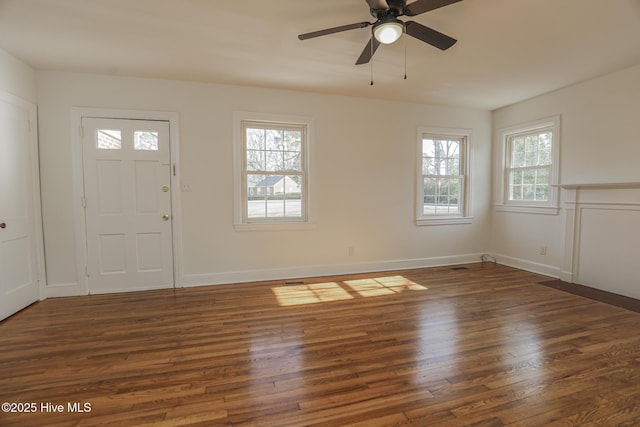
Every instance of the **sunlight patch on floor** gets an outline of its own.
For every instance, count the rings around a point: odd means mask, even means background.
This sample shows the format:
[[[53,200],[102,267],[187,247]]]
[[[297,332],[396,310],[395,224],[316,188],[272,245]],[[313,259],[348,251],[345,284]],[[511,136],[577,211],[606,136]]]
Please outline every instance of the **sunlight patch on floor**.
[[[361,296],[366,297],[397,294],[406,291],[412,291],[427,290],[428,288],[409,280],[402,276],[389,276],[387,277],[371,278],[345,281],[344,283]]]
[[[329,282],[313,284],[279,287],[272,289],[278,301],[281,306],[287,306],[308,304],[331,301],[351,299],[355,298],[351,295],[336,282]]]
[[[313,284],[278,287],[271,288],[280,306],[291,306],[352,299],[356,298],[392,295],[407,291],[420,291],[429,289],[401,276],[389,276],[385,277],[351,280],[343,282],[330,282]]]

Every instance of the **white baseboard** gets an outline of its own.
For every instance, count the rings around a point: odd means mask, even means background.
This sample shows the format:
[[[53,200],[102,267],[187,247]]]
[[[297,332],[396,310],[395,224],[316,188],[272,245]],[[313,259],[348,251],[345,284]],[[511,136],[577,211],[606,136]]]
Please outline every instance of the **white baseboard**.
[[[176,287],[191,287],[259,281],[291,279],[305,277],[316,277],[336,275],[423,268],[473,263],[480,262],[481,253],[416,259],[372,261],[356,263],[287,267],[275,269],[259,269],[200,274],[186,274],[176,283]],[[500,264],[548,276],[565,280],[566,272],[562,272],[558,267],[542,264],[498,254],[490,254]],[[48,284],[45,288],[45,298],[76,296],[86,294],[79,283],[69,283],[67,284]]]
[[[553,278],[561,278],[562,276],[561,268],[551,265],[543,264],[521,259],[499,254],[491,254],[496,259],[497,263],[516,268],[527,271],[552,277]]]
[[[185,274],[176,287],[190,287],[259,281],[289,279],[305,277],[316,277],[345,274],[353,274],[371,272],[423,268],[480,262],[481,253],[472,254],[416,259],[376,261],[358,263],[288,267],[273,269],[265,269],[236,271],[204,274]]]
[[[84,295],[86,294],[79,283],[70,283],[68,284],[47,284],[44,288],[45,298],[62,297]]]
[[[572,272],[562,271],[561,270],[559,278],[562,280],[562,281],[570,283],[574,283],[574,276]]]

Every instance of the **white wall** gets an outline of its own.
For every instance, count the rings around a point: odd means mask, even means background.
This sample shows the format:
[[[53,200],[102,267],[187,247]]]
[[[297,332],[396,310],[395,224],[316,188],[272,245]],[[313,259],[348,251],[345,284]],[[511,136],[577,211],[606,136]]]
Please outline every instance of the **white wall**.
[[[561,147],[560,184],[624,183],[640,182],[640,168],[637,163],[640,158],[640,138],[637,127],[640,108],[640,66],[636,66],[503,108],[493,112],[494,144],[498,144],[497,133],[499,129],[555,115],[561,115]],[[566,192],[562,191],[560,215],[553,216],[518,213],[494,212],[492,223],[492,250],[502,262],[559,277],[566,257],[564,252],[565,240]],[[613,258],[620,254],[610,253],[597,255],[602,266],[613,265]],[[540,255],[539,246],[547,246],[547,255]],[[494,177],[502,172],[494,169]],[[597,256],[590,252],[591,259]],[[640,224],[629,225],[637,228]],[[623,281],[630,278],[619,277]]]
[[[35,71],[28,65],[21,61],[2,49],[0,49],[0,90],[4,91],[35,104],[36,102],[36,90]]]
[[[73,199],[70,112],[72,106],[173,111],[180,113],[180,178],[191,185],[192,192],[182,193],[182,212],[184,277],[178,279],[181,285],[188,285],[417,266],[476,260],[488,248],[490,236],[491,113],[482,111],[253,88],[171,81],[37,71],[42,167],[44,221],[49,285],[77,283],[74,244]],[[277,232],[235,232],[232,223],[232,145],[234,111],[242,111],[309,116],[315,119],[314,189],[317,226],[314,230]],[[415,159],[418,125],[472,129],[471,152],[472,206],[473,224],[419,227],[414,225]],[[355,256],[348,256],[348,246],[355,247]]]

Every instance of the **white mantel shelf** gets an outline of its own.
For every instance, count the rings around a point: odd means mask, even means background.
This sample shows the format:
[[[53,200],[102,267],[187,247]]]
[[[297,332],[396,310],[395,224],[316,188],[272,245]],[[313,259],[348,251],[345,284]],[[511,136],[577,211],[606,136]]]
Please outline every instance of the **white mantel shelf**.
[[[584,183],[564,184],[554,185],[554,187],[558,187],[567,190],[592,189],[615,189],[636,188],[640,188],[640,182],[620,182],[616,183]]]

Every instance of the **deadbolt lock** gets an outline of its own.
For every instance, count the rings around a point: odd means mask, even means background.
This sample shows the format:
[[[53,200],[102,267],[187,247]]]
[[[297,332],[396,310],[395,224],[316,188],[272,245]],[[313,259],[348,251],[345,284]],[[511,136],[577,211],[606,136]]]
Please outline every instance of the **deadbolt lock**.
[[[166,193],[167,192],[169,191],[169,187],[167,186],[163,186],[162,189],[162,191]]]

